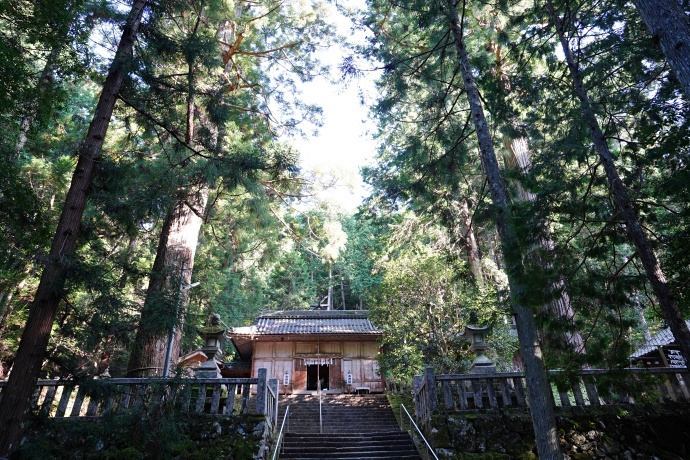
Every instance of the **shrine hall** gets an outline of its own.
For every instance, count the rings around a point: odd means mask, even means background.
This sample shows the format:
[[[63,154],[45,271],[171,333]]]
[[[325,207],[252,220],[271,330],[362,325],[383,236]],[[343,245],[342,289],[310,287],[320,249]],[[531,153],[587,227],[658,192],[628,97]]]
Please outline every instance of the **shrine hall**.
[[[249,367],[251,376],[256,377],[259,368],[267,368],[269,377],[279,380],[279,392],[283,394],[311,394],[321,388],[325,393],[383,392],[385,387],[376,359],[381,350],[377,340],[383,333],[369,321],[366,311],[334,310],[298,310],[262,312],[253,325],[231,328],[228,335],[241,361]],[[239,364],[227,363],[229,368]]]

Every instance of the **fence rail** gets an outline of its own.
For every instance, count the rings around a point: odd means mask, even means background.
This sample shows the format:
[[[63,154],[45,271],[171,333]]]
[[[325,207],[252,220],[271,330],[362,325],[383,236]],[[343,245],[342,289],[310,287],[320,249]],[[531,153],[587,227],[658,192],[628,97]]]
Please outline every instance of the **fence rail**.
[[[80,381],[52,380],[38,380],[32,399],[32,407],[35,414],[55,418],[97,417],[111,413],[120,414],[136,408],[148,413],[154,413],[163,406],[172,406],[186,412],[221,415],[242,414],[253,412],[267,415],[272,426],[276,424],[277,410],[276,389],[270,388],[266,385],[266,372],[258,378],[181,379],[143,378],[118,378]],[[0,381],[0,399],[2,397],[6,381]],[[252,397],[252,386],[257,387],[256,396]],[[258,403],[263,398],[266,404]],[[265,390],[262,396],[262,385]]]
[[[572,410],[580,407],[631,404],[646,402],[690,402],[690,393],[685,382],[690,381],[687,368],[652,368],[644,369],[605,370],[601,369],[579,371],[576,378],[568,380],[563,372],[553,371],[549,372],[556,409],[564,411]],[[414,376],[415,411],[419,422],[425,423],[435,411],[473,412],[511,408],[529,408],[525,379],[522,373],[435,375],[432,368],[427,368],[424,376]]]

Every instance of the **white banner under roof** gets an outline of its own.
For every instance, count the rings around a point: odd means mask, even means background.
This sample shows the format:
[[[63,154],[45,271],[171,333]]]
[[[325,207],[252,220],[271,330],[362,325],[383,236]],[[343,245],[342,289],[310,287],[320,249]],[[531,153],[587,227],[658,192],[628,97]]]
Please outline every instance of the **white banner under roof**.
[[[333,358],[303,358],[305,366],[312,365],[332,365],[333,363]]]

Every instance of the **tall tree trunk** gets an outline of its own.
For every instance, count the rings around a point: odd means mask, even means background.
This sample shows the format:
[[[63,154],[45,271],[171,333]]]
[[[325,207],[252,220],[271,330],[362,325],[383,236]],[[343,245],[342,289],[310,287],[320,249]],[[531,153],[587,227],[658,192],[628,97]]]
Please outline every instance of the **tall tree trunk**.
[[[330,263],[329,264],[329,275],[327,301],[327,310],[332,310],[333,308],[333,295],[332,274],[332,267]]]
[[[545,309],[554,317],[566,322],[571,330],[565,333],[565,336],[557,335],[545,330],[542,333],[544,344],[553,341],[558,341],[563,339],[575,353],[584,353],[585,349],[584,341],[575,327],[575,315],[563,279],[560,279],[550,287],[556,296]],[[516,168],[522,173],[528,172],[531,168],[531,155],[528,140],[524,137],[510,138],[504,137],[504,144],[510,155],[503,156],[507,165]],[[548,222],[540,222],[544,235],[539,241],[539,247],[549,253],[553,252],[554,246],[549,227]],[[536,195],[523,188],[520,183],[515,183],[520,201],[529,202],[536,200]]]
[[[485,286],[480,254],[474,231],[474,227],[468,203],[466,199],[461,199],[459,204],[460,210],[460,221],[462,228],[462,240],[469,266],[478,288],[483,289]]]
[[[658,42],[670,66],[673,70],[687,99],[690,100],[690,22],[686,13],[677,0],[632,0],[652,35],[654,40]]]
[[[130,268],[131,263],[133,258],[136,247],[136,236],[131,236],[128,243],[126,260],[122,275],[121,276],[119,281],[119,285],[120,289],[125,289],[129,277],[131,273]]]
[[[522,261],[513,227],[505,185],[500,171],[489,129],[484,114],[480,96],[474,80],[463,36],[463,26],[454,1],[448,0],[447,7],[459,65],[476,132],[481,157],[493,203],[496,209],[496,221],[502,245],[510,289],[510,293],[517,325],[519,343],[524,363],[532,419],[539,457],[544,460],[553,460],[562,458],[554,413],[551,389],[548,380],[537,335],[536,324],[532,311],[524,302],[524,288],[522,284]],[[463,21],[465,5],[463,1]]]
[[[178,286],[190,284],[196,248],[208,195],[208,191],[204,187],[193,200],[179,200],[172,211],[166,217],[161,232],[145,303],[127,369],[127,377],[141,377],[160,376],[165,363],[166,352],[173,325],[176,325],[171,356],[175,357],[179,355],[183,321],[189,291]],[[161,317],[169,319],[163,326],[159,323]]]
[[[491,232],[487,229],[485,229],[486,236],[489,249],[489,253],[492,261],[496,264],[496,266],[500,268],[498,259],[497,259],[493,246],[493,240],[491,234]]]
[[[342,267],[339,267],[340,287],[341,289],[342,307],[343,310],[346,310],[345,298],[344,283],[342,271]]]
[[[115,104],[125,75],[124,66],[131,55],[133,44],[147,0],[134,0],[114,58],[103,86],[97,107],[85,138],[78,153],[78,160],[49,254],[47,258],[22,337],[15,361],[15,367],[21,372],[12,372],[0,402],[0,455],[7,455],[17,447],[25,423],[29,415],[30,401],[40,369],[57,309],[63,294],[66,273],[75,247],[80,223],[86,204],[88,192],[91,186],[97,159],[100,154]]]
[[[556,29],[570,73],[574,89],[580,101],[584,117],[589,127],[596,150],[601,160],[614,199],[621,212],[629,234],[633,242],[666,320],[678,344],[686,363],[690,363],[690,331],[672,295],[663,271],[633,208],[627,191],[617,171],[605,137],[600,127],[587,92],[584,86],[582,76],[571,50],[569,42],[565,35],[564,22],[558,17],[551,0],[547,0],[547,10]]]
[[[28,103],[24,114],[20,123],[19,139],[16,145],[16,151],[18,155],[24,147],[28,139],[28,134],[35,121],[38,111],[38,99],[36,96]],[[49,89],[49,87],[53,80],[53,67],[63,45],[59,43],[54,45],[46,60],[44,67],[40,75],[37,87],[38,93],[45,94]]]
[[[640,321],[640,325],[642,330],[645,341],[648,342],[652,340],[652,337],[650,333],[647,321],[644,315],[644,312],[641,306],[641,304],[638,297],[635,303],[635,309],[639,316]]]
[[[208,185],[202,184],[199,191],[190,197],[185,196],[178,200],[173,210],[167,215],[160,235],[157,253],[141,319],[128,365],[127,376],[134,377],[160,376],[166,365],[168,342],[172,340],[170,356],[174,359],[179,356],[184,323],[184,319],[189,291],[182,286],[190,284],[193,271],[194,258],[208,197]],[[188,89],[186,115],[185,144],[192,146],[195,134],[195,88],[196,90],[194,56],[188,56]],[[161,328],[156,319],[160,317],[161,308],[173,322],[167,324],[168,328]],[[172,309],[160,304],[166,302],[166,293],[169,301],[173,293],[177,293]],[[196,35],[203,15],[203,6],[192,31],[192,36]]]

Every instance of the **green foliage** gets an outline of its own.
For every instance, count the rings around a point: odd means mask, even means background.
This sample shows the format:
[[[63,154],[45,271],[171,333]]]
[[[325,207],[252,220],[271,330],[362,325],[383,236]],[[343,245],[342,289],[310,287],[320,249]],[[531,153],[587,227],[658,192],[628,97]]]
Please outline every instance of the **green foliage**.
[[[455,373],[468,371],[472,358],[460,334],[464,333],[464,326],[471,324],[494,324],[503,317],[492,294],[480,291],[469,282],[458,275],[463,273],[457,265],[451,263],[440,253],[419,243],[396,252],[390,260],[381,264],[382,281],[371,309],[371,319],[385,331],[382,341],[385,352],[380,358],[381,369],[389,376],[398,380],[408,380],[411,375],[420,374],[425,366],[434,366],[439,373]],[[505,333],[496,337],[497,344],[504,341],[500,348],[495,350],[499,362],[511,363],[516,343]]]

